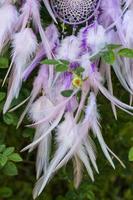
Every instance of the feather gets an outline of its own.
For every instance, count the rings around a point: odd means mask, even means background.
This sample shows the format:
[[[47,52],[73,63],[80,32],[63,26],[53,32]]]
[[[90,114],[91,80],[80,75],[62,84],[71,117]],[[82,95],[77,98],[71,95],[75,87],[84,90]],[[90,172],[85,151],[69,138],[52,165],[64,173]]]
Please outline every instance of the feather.
[[[88,105],[86,109],[85,121],[89,121],[87,122],[92,124],[90,126],[93,132],[96,136],[99,142],[105,156],[113,167],[114,169],[115,167],[110,156],[106,147],[106,145],[104,141],[100,130],[98,121],[99,117],[99,115],[97,111],[96,102],[96,98],[94,93],[92,92],[91,91],[90,96],[88,101]],[[91,118],[91,123],[90,121]]]
[[[46,185],[46,184],[48,181],[51,175],[51,171],[53,173],[54,170],[56,165],[57,165],[60,160],[64,155],[64,153],[66,150],[67,149],[60,148],[58,153],[56,157],[55,156],[56,160],[54,159],[50,166],[49,167],[48,171],[47,169],[47,174],[46,176],[44,175],[38,180],[33,191],[33,197],[34,199],[38,197],[39,196]]]
[[[4,113],[8,110],[11,103],[14,97],[18,98],[19,91],[21,87],[22,81],[22,74],[27,64],[36,51],[37,47],[37,40],[34,34],[30,28],[27,28],[22,31],[18,33],[17,32],[14,36],[12,46],[13,44],[13,49],[12,62],[14,66],[12,72],[12,79],[8,94],[7,99],[5,103],[3,111]],[[25,45],[26,43],[26,47]]]
[[[31,147],[29,151],[30,152],[36,147],[38,148],[36,160],[36,173],[37,179],[39,178],[42,172],[44,173],[46,172],[49,161],[49,158],[51,146],[51,133],[49,133],[45,138],[40,141],[38,145]],[[54,107],[53,106],[52,102],[48,101],[50,100],[45,97],[46,96],[41,96],[37,101],[32,104],[31,108],[29,113],[30,117],[33,121],[37,121],[42,118],[48,114],[50,108]],[[49,128],[51,123],[47,122],[37,126],[36,129],[36,131],[33,142],[34,141],[35,141],[41,137]]]
[[[52,112],[50,112],[48,116],[43,119],[42,119],[39,121],[35,123],[28,125],[26,126],[29,127],[36,126],[37,125],[45,122],[51,120],[49,119],[53,119],[60,111],[62,108],[64,111],[64,108],[74,95],[76,95],[79,90],[80,89],[76,89],[72,94],[71,96],[64,100],[63,100],[54,107],[56,108],[53,108]]]
[[[47,84],[48,78],[48,71],[47,66],[43,65],[40,68],[38,75],[35,80],[33,84],[33,88],[31,92],[30,99],[27,106],[26,107],[21,115],[17,125],[17,129],[19,127],[24,118],[26,114],[29,110],[31,106],[31,105],[34,101],[37,96],[41,91],[41,90],[46,89],[47,91],[47,88],[46,87],[44,89],[43,86],[45,83],[45,87]]]
[[[44,48],[48,57],[48,58],[52,58],[51,56],[51,52],[49,43],[45,33],[44,32],[44,31],[41,24],[40,14],[39,10],[40,12],[40,5],[39,1],[35,0],[34,1],[32,0],[27,0],[24,4],[21,10],[21,15],[19,19],[18,27],[21,27],[21,31],[22,30],[27,26],[28,22],[32,20],[35,25],[36,29],[38,30],[41,37]]]
[[[76,189],[79,187],[82,177],[82,163],[80,159],[79,159],[77,155],[75,155],[73,161],[74,175],[74,185]]]
[[[15,26],[18,20],[18,13],[16,9],[13,5],[9,4],[6,4],[1,7],[0,8],[0,28],[1,26],[0,35],[0,54],[3,49],[3,48],[5,45],[9,40],[12,36]]]
[[[17,105],[10,109],[8,112],[12,112],[16,110],[27,102],[30,98],[30,96],[29,96]]]
[[[51,134],[50,134],[44,138],[40,143],[38,147],[36,163],[36,172],[37,176],[36,174],[37,179],[39,178],[42,172],[43,172],[45,175],[49,164],[49,160],[51,145]],[[45,126],[42,127],[45,128],[45,129],[42,130],[45,131],[46,128],[46,124]]]
[[[127,104],[122,102],[112,95],[108,91],[102,84],[101,81],[102,83],[102,78],[99,72],[96,71],[92,73],[89,76],[90,84],[91,84],[93,88],[95,88],[99,89],[101,93],[115,105],[126,112],[132,115],[133,115],[133,113],[131,112],[129,112],[133,110],[133,107],[128,105]]]
[[[26,150],[35,146],[41,141],[48,135],[49,135],[49,134],[59,123],[63,116],[64,112],[64,108],[62,108],[62,109],[56,118],[51,125],[47,131],[42,134],[44,135],[41,135],[38,139],[34,141],[30,144],[24,148],[23,147],[22,151],[26,151]],[[49,118],[49,121],[53,119],[51,118]]]
[[[24,70],[23,75],[23,80],[26,81],[35,68],[39,65],[42,59],[45,58],[46,54],[46,53],[43,48],[40,47],[35,57],[27,68]]]
[[[87,139],[87,140],[84,141],[84,144],[89,157],[92,164],[96,172],[99,173],[99,171],[96,163],[96,159],[95,150],[96,152],[94,144],[92,146],[92,140],[89,136]]]
[[[133,46],[133,36],[132,38],[133,32],[132,22],[133,16],[133,10],[129,10],[126,12],[125,13],[123,17],[123,22],[122,26],[125,36],[128,46],[128,47],[132,48]]]
[[[63,40],[62,41],[61,46],[58,48],[57,53],[57,59],[61,59],[68,60],[72,62],[73,60],[73,62],[77,59],[81,52],[80,44],[80,40],[75,36],[71,36],[67,37]],[[67,48],[67,52],[66,50]]]
[[[90,26],[86,28],[82,28],[80,31],[78,37],[82,40],[80,41],[84,41],[85,44],[83,45],[87,46],[87,48],[91,49],[91,50],[93,54],[97,53],[96,54],[104,48],[107,42],[106,30],[102,25],[98,25],[97,23],[92,26]]]
[[[74,118],[70,115],[72,114],[67,114],[65,115],[65,119],[58,127],[57,133],[57,138],[56,138],[58,145],[58,147],[55,153],[54,157],[50,163],[50,164],[47,171],[46,176],[42,176],[37,183],[34,190],[34,198],[36,198],[42,191],[46,184],[49,180],[52,174],[55,173],[55,170],[59,163],[63,158],[69,150],[74,143],[75,141],[75,137],[77,133],[77,127],[74,122]],[[64,131],[65,129],[65,133]]]
[[[4,6],[3,5],[12,3],[12,0],[1,0],[0,2],[0,6]]]
[[[81,148],[77,149],[77,154],[83,163],[86,168],[87,171],[92,181],[94,181],[94,179],[93,170],[92,170],[88,156],[87,156],[83,147],[83,145]]]
[[[106,72],[106,76],[109,92],[110,90],[111,95],[113,95],[113,88],[111,76],[111,67],[108,65],[105,66]],[[112,103],[111,104],[113,113],[116,120],[117,120],[117,113],[115,105]]]
[[[34,24],[37,30],[38,28],[38,23],[40,23],[40,12],[39,14],[40,5],[39,1],[35,0],[34,1],[32,0],[26,0],[20,10],[21,16],[20,14],[19,21],[17,27],[18,30],[20,28],[21,30],[25,29],[27,25],[31,20],[32,19]]]
[[[127,83],[127,81],[125,77],[125,73],[123,73],[121,72],[121,68],[123,65],[123,63],[118,60],[116,60],[114,64],[112,66],[116,75],[118,78],[122,86],[131,94],[133,93],[132,89],[130,87]]]
[[[46,52],[44,48],[43,47],[42,43],[41,43],[38,51],[36,55],[36,56],[31,63],[25,70],[23,74],[23,79],[25,82],[31,73],[38,65],[42,59],[46,57]],[[51,53],[52,52],[54,51],[59,44],[59,34],[57,29],[54,24],[49,25],[46,29],[45,32],[45,33],[49,43]],[[54,35],[53,33],[54,31]]]
[[[133,113],[127,110],[131,110],[132,112],[133,108],[133,107],[126,104],[122,102],[115,97],[110,94],[107,89],[103,87],[100,83],[98,83],[98,87],[102,94],[108,99],[115,105],[126,112],[132,115],[133,115]]]

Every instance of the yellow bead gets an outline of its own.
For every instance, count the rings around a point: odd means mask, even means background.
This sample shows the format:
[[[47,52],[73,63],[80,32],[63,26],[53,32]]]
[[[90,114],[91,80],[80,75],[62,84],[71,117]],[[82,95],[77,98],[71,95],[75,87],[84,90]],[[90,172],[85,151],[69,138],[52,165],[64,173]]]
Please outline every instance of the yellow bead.
[[[78,88],[82,86],[83,81],[82,80],[79,76],[75,76],[73,79],[72,84],[76,87]]]

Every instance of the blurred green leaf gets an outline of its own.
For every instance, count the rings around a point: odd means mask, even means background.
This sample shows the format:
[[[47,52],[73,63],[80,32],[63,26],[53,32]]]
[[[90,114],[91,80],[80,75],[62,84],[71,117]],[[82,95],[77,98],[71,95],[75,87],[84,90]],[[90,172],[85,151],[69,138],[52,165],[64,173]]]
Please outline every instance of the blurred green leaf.
[[[63,72],[68,70],[68,66],[67,65],[60,64],[56,65],[55,69],[56,71],[57,72]]]
[[[66,97],[70,97],[72,95],[73,91],[74,90],[65,90],[61,92],[62,96]]]
[[[0,57],[0,68],[8,68],[9,62],[7,57]]]
[[[3,153],[4,155],[8,156],[14,152],[15,148],[13,147],[8,147],[8,149],[7,147]]]
[[[65,65],[69,65],[69,61],[65,60],[60,60],[61,63]]]
[[[133,58],[133,49],[124,48],[122,49],[118,52],[119,57],[120,56],[129,58]]]
[[[88,191],[87,195],[86,195],[88,200],[95,200],[95,196],[93,192],[92,191]]]
[[[6,164],[8,159],[6,155],[2,154],[0,154],[0,164],[2,167]]]
[[[34,129],[25,128],[22,132],[22,134],[24,138],[28,138],[33,139],[34,135]]]
[[[16,165],[12,162],[8,161],[10,162],[6,162],[8,163],[5,165],[3,170],[5,174],[9,176],[13,176],[18,175],[18,171]]]
[[[0,153],[4,151],[6,147],[6,145],[5,144],[1,144],[0,147]]]
[[[66,200],[63,196],[59,196],[55,199],[58,200]]]
[[[7,198],[11,197],[13,193],[11,188],[7,187],[1,187],[0,190],[0,197],[3,198]]]
[[[41,64],[51,65],[55,65],[59,64],[59,61],[58,60],[50,59],[46,59],[42,61]]]
[[[129,161],[133,161],[133,147],[131,147],[129,151],[128,157]]]
[[[0,92],[0,102],[6,97],[6,93],[2,92]]]
[[[17,125],[17,121],[18,119],[14,113],[8,113],[3,116],[4,122],[8,125],[12,125],[16,126]]]
[[[105,62],[106,63],[111,65],[114,64],[115,59],[115,55],[113,51],[111,50],[107,51],[106,51],[102,54],[102,58]]]
[[[14,153],[12,154],[7,158],[10,160],[16,162],[21,162],[23,160],[19,154],[18,153]]]
[[[79,67],[75,69],[74,72],[78,75],[79,75],[84,72],[84,68],[83,67]]]
[[[106,48],[113,50],[120,48],[122,45],[120,44],[110,44],[106,46],[108,47]]]

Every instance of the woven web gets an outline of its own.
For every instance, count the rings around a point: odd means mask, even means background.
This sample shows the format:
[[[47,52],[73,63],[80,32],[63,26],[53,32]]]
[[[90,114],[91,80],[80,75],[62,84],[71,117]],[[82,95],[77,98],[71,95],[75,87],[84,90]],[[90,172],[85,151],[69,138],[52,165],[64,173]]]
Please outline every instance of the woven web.
[[[90,18],[91,18],[94,13],[96,8],[97,8],[99,1],[100,0],[51,0],[51,5],[53,10],[58,18],[59,18],[66,23],[73,24],[78,24],[82,23],[86,21]]]

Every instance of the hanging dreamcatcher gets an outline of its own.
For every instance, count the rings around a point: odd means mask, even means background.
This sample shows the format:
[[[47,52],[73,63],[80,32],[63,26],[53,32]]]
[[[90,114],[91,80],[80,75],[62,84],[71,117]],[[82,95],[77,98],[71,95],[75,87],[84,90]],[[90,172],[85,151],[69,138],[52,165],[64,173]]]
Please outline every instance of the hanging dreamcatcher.
[[[40,6],[41,0],[26,0],[18,3],[17,7],[21,7],[18,12],[12,0],[2,0],[0,3],[0,51],[2,51],[5,45],[10,41],[12,46],[12,60],[6,76],[3,82],[3,85],[10,73],[9,87],[6,101],[4,107],[4,114],[9,110],[12,100],[18,97],[23,81],[27,80],[36,67],[38,70],[38,74],[35,78],[30,96],[23,102],[11,110],[14,110],[24,103],[28,102],[26,107],[20,118],[18,127],[27,113],[33,124],[28,126],[35,127],[35,134],[33,142],[23,149],[31,151],[37,147],[36,170],[38,179],[34,191],[34,199],[40,194],[50,179],[55,173],[59,169],[71,159],[73,160],[75,176],[74,181],[77,188],[81,180],[82,162],[91,179],[94,180],[93,169],[98,173],[98,169],[96,161],[96,152],[94,143],[92,139],[92,134],[96,137],[100,144],[102,151],[114,169],[115,167],[112,159],[112,155],[124,166],[117,156],[111,150],[105,142],[101,133],[100,118],[97,107],[97,95],[100,92],[110,101],[115,118],[117,118],[116,106],[133,116],[133,107],[122,102],[113,96],[113,89],[111,77],[111,67],[122,85],[130,94],[132,104],[133,86],[133,53],[132,49],[133,45],[133,11],[132,0],[48,0],[43,0],[44,4],[53,20],[53,23],[43,29],[40,17]],[[54,138],[57,144],[55,152],[51,159],[51,142]],[[103,86],[107,82],[107,87]],[[45,15],[43,19],[45,23]],[[69,31],[66,30],[68,26]]]

